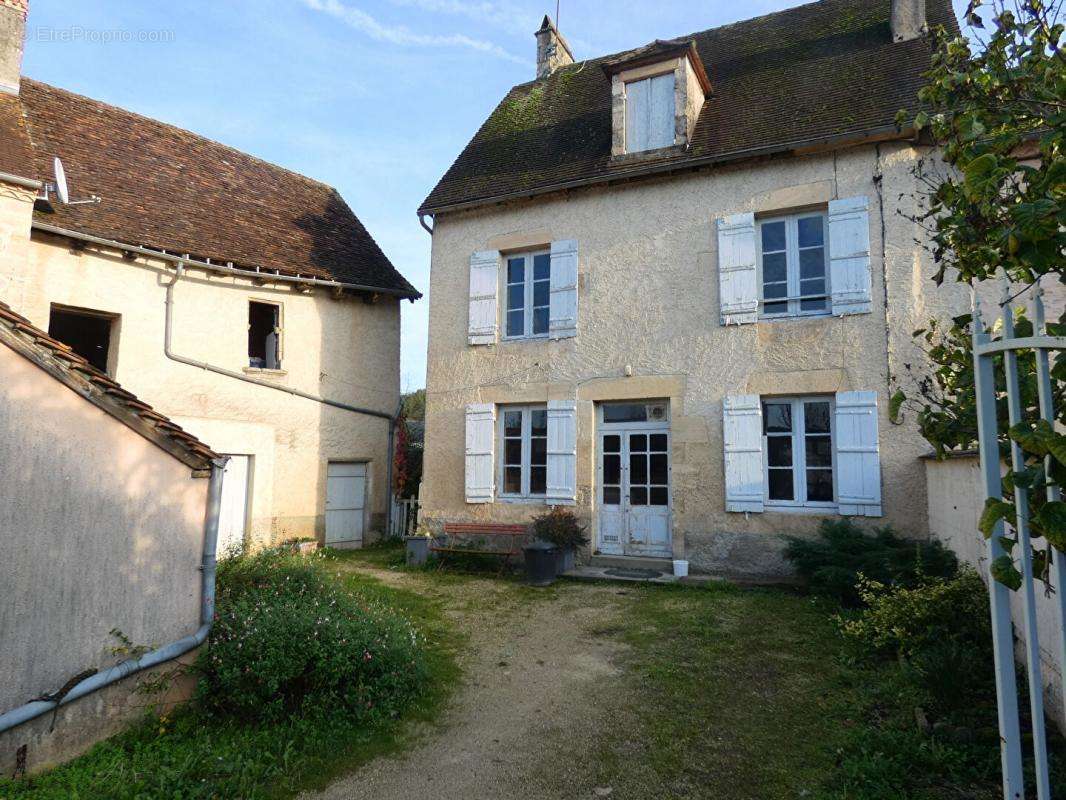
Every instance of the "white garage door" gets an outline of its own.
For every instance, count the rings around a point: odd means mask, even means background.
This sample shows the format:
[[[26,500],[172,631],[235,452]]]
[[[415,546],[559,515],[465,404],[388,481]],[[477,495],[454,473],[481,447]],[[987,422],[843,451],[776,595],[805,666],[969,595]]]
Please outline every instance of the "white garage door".
[[[362,462],[332,462],[327,465],[326,522],[325,540],[327,545],[361,546],[364,532],[367,473],[367,464]]]
[[[220,556],[243,547],[247,526],[251,456],[245,455],[229,455],[229,459],[224,469],[220,509],[217,551]]]

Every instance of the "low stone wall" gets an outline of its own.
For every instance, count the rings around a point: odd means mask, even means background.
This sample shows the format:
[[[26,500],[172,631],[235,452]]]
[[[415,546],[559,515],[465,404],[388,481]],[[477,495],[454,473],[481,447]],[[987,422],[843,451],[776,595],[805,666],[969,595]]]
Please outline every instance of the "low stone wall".
[[[967,453],[941,461],[925,460],[927,484],[929,522],[931,535],[949,547],[961,560],[974,566],[986,581],[988,568],[987,545],[977,526],[984,503],[984,491],[978,456]],[[1062,642],[1055,607],[1057,601],[1055,595],[1047,596],[1038,583],[1037,600],[1038,633],[1044,678],[1045,707],[1059,728],[1066,730],[1061,676],[1062,662]],[[1020,663],[1018,675],[1024,672],[1024,645],[1023,598],[1021,592],[1015,592],[1011,604],[1017,644],[1016,653]]]

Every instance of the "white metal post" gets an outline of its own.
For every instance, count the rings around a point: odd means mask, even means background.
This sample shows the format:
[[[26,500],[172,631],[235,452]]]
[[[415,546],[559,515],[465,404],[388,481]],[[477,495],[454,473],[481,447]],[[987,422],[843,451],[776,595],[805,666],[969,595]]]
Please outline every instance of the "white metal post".
[[[1015,524],[1021,565],[1027,672],[1038,800],[1050,800],[1049,774],[1043,702],[1043,688],[1029,522],[1028,488],[1014,484],[1014,498],[1017,517]],[[1007,394],[1009,423],[1012,427],[1022,421],[1023,413],[1016,350],[1008,349],[1003,352]],[[1010,284],[1005,282],[1002,306],[1003,340],[1007,342],[1015,338],[1014,315],[1010,305]],[[1010,445],[1012,470],[1017,473],[1025,469],[1025,456],[1020,444],[1012,439]]]
[[[994,578],[989,571],[988,579],[994,652],[994,660],[999,728],[1001,740],[1001,761],[1004,800],[1023,800],[1024,794],[1020,733],[1009,589]],[[980,458],[986,497],[1001,499],[1002,491],[993,362],[993,356],[979,354],[979,347],[992,339],[984,330],[978,301],[975,294],[973,315],[974,371]],[[1005,553],[1000,541],[1004,528],[1002,519],[996,525],[988,541],[989,566]]]
[[[1064,700],[1063,705],[1066,712],[1066,558],[1060,549],[1052,548],[1052,580],[1054,585],[1059,627],[1059,655],[1058,662],[1064,674],[1060,675],[1060,690]],[[1039,408],[1042,419],[1054,425],[1055,416],[1049,362],[1049,351],[1043,348],[1035,348]],[[1039,337],[1046,336],[1046,325],[1042,286],[1038,283],[1035,290],[1033,301],[1034,321],[1034,335]],[[1047,501],[1061,501],[1061,487],[1050,484],[1050,476],[1052,456],[1049,454],[1045,459],[1045,473],[1049,482],[1046,492]],[[1061,722],[1066,730],[1066,713]]]

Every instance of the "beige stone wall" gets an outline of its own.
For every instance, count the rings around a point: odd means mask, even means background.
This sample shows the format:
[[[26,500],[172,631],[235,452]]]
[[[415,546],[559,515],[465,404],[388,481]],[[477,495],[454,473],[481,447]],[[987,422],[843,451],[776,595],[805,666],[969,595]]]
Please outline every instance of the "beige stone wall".
[[[986,543],[977,527],[985,497],[979,459],[976,455],[952,458],[944,461],[928,460],[924,462],[928,488],[929,527],[932,535],[955,553],[961,561],[970,564],[987,580],[988,560]],[[1063,717],[1063,697],[1061,679],[1061,652],[1056,595],[1047,596],[1037,584],[1036,601],[1039,639],[1046,709],[1060,729],[1066,729]],[[1020,663],[1024,663],[1024,598],[1021,592],[1014,592],[1011,598],[1012,619],[1019,638],[1017,652]]]
[[[534,402],[554,398],[578,398],[578,513],[593,521],[594,400],[667,397],[672,407],[674,557],[688,557],[696,566],[747,574],[773,574],[788,570],[780,555],[780,534],[812,535],[821,519],[818,515],[772,512],[744,515],[724,511],[722,397],[743,393],[782,394],[870,389],[879,395],[884,520],[910,536],[927,535],[925,476],[916,458],[928,450],[909,420],[897,427],[888,420],[889,376],[914,354],[910,333],[931,314],[959,313],[968,307],[968,294],[952,286],[935,293],[927,278],[934,270],[926,254],[913,244],[920,230],[896,212],[916,187],[910,171],[919,153],[905,145],[891,144],[734,167],[606,189],[595,189],[478,211],[438,216],[433,238],[424,499],[425,516],[433,521],[469,519],[526,520],[543,507],[511,504],[466,505],[463,492],[464,406],[471,402]],[[784,211],[860,194],[869,197],[873,312],[851,317],[777,321],[725,328],[719,325],[716,216],[746,211]],[[544,243],[558,239],[576,239],[579,247],[579,317],[577,337],[560,341],[502,342],[486,348],[467,345],[469,256],[475,250]]]
[[[71,677],[89,668],[106,668],[122,660],[110,651],[120,643],[108,632],[117,628],[138,645],[158,646],[195,632],[200,622],[202,541],[209,480],[194,477],[190,468],[86,400],[11,349],[0,344],[0,529],[5,551],[0,573],[0,639],[0,711],[7,711],[63,686]],[[71,705],[54,735],[49,733],[50,717],[0,735],[0,770],[12,772],[17,748],[26,743],[31,768],[76,754],[138,713],[135,703],[118,702],[120,694],[127,698],[133,686],[128,684],[103,711],[100,696],[93,695]]]
[[[46,330],[52,303],[120,314],[114,378],[222,453],[254,455],[250,541],[261,544],[296,536],[324,537],[325,467],[329,460],[370,461],[368,531],[382,526],[386,508],[387,421],[329,407],[170,361],[163,356],[164,286],[175,274],[160,261],[126,261],[118,253],[74,248],[68,239],[35,232],[28,240],[30,204],[7,201],[0,191],[0,247],[6,230],[11,230],[11,244],[0,255],[0,298]],[[399,399],[400,300],[383,298],[372,304],[350,297],[336,299],[324,288],[305,294],[281,284],[255,286],[249,281],[189,270],[175,289],[173,350],[181,355],[240,372],[247,364],[248,301],[261,300],[283,304],[283,373],[268,378],[275,383],[357,406],[394,413]]]

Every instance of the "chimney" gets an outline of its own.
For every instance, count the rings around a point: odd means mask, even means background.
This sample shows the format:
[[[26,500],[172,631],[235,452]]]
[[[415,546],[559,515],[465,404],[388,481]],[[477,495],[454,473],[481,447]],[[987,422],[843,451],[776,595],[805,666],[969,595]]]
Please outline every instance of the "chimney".
[[[928,31],[926,16],[926,0],[892,0],[891,9],[891,26],[893,41],[898,42],[908,41],[925,35]]]
[[[568,44],[549,17],[545,15],[540,29],[536,32],[537,52],[537,80],[546,77],[560,67],[574,63],[574,59]]]
[[[25,38],[25,25],[28,12],[28,0],[0,0],[0,92],[18,94],[19,90],[22,60]]]

